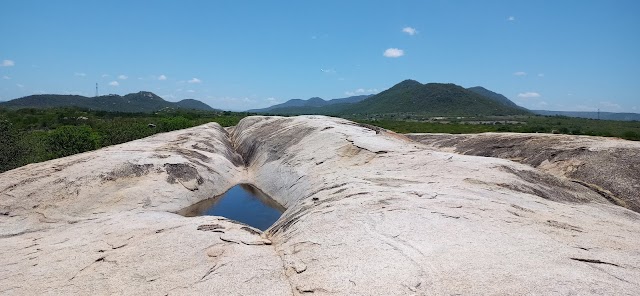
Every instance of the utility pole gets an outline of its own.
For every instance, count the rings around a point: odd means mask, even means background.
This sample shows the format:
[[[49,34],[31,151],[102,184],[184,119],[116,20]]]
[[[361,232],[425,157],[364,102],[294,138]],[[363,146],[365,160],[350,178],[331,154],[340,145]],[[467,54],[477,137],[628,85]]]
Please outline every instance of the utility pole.
[[[98,97],[99,94],[98,89],[98,83],[96,83],[96,86],[95,97]]]
[[[599,121],[600,119],[600,110],[598,107],[598,116],[597,117]]]

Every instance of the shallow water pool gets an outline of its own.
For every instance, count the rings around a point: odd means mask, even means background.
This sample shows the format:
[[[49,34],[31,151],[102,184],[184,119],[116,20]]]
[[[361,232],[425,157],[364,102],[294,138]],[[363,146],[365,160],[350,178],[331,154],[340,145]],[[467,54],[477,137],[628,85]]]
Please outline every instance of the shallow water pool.
[[[281,215],[284,212],[285,208],[270,197],[254,186],[249,184],[240,184],[233,187],[223,194],[200,202],[179,211],[178,214],[189,217],[208,215],[215,216],[222,216],[251,226],[264,231],[270,227]]]

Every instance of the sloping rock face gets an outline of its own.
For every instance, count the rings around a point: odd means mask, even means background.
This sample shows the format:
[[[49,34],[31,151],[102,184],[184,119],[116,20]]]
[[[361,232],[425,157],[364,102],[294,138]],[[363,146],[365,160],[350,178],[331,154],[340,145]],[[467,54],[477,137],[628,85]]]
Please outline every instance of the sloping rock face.
[[[298,295],[302,294],[375,295],[528,294],[635,295],[640,284],[640,214],[615,205],[601,195],[577,183],[509,160],[461,155],[438,151],[394,134],[339,119],[317,116],[289,117],[248,117],[228,132],[214,124],[164,134],[92,152],[27,166],[0,174],[0,294],[24,295],[43,294],[139,294]],[[196,202],[218,194],[240,182],[253,183],[288,209],[278,221],[264,233],[221,217],[183,217],[172,213]]]
[[[524,163],[555,175],[568,178],[599,193],[611,202],[640,213],[640,142],[629,141],[611,138],[547,134],[488,133],[478,134],[453,135],[449,134],[407,134],[409,138],[443,151],[448,151],[462,154],[502,158]]]

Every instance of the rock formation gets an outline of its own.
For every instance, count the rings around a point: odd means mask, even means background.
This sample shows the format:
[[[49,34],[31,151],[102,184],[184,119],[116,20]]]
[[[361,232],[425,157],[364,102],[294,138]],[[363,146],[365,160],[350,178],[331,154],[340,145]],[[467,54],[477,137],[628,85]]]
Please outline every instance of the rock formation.
[[[319,116],[288,117],[248,117],[228,131],[214,123],[151,137],[69,157],[26,166],[0,174],[0,294],[22,295],[45,294],[128,294],[298,295],[302,294],[375,295],[529,294],[636,295],[640,282],[640,214],[614,204],[606,196],[566,178],[508,160],[442,152],[399,135],[361,125],[346,120]],[[182,208],[221,193],[241,181],[254,184],[288,209],[266,233],[220,217],[183,217],[174,213]]]
[[[557,176],[567,178],[574,182],[594,190],[611,202],[640,213],[640,142],[610,138],[548,134],[488,133],[478,134],[455,135],[449,134],[407,134],[409,138],[443,151],[460,153],[460,154],[502,158],[524,163]]]

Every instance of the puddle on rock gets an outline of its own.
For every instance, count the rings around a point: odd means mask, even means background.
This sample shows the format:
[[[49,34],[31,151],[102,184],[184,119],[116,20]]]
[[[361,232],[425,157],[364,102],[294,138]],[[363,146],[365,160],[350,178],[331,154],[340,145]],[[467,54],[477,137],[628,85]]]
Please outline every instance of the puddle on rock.
[[[285,210],[285,208],[253,185],[247,184],[240,184],[233,187],[223,194],[200,202],[179,211],[178,214],[187,217],[202,216],[206,215],[215,216],[220,216],[243,223],[264,231],[270,227],[281,215]]]

